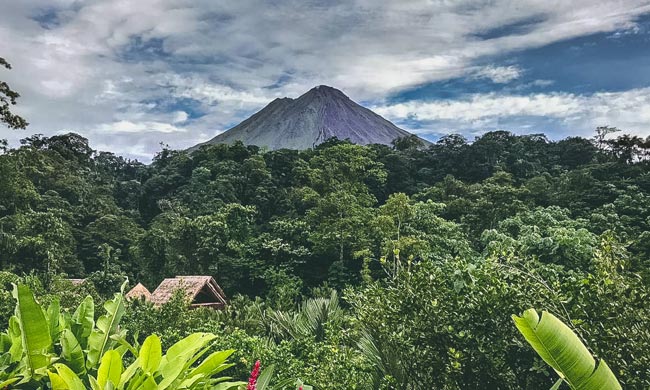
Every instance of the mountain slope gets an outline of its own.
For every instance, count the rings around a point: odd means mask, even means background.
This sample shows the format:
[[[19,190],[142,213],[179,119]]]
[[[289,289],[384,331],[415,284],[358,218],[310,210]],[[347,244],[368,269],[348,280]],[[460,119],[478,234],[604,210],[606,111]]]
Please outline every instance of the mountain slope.
[[[284,148],[293,149],[305,149],[313,147],[332,137],[348,139],[357,144],[370,144],[375,143],[389,145],[394,139],[411,135],[370,110],[357,104],[339,90],[328,86],[317,86],[296,99],[280,98],[274,100],[260,111],[229,130],[204,143],[189,149],[193,150],[205,144],[232,143],[238,140],[245,144],[266,147],[272,150]]]

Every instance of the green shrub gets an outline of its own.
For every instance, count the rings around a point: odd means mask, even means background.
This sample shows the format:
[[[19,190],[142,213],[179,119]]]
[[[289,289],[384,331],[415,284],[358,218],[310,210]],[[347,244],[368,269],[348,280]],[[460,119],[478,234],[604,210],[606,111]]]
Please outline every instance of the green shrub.
[[[0,387],[33,388],[75,389],[91,388],[95,390],[132,388],[142,386],[146,388],[198,388],[211,387],[224,390],[237,388],[241,383],[227,382],[225,377],[216,378],[215,375],[232,366],[225,360],[235,351],[229,350],[212,352],[199,364],[199,360],[211,350],[215,335],[207,333],[193,333],[170,346],[166,355],[162,356],[162,345],[158,336],[152,335],[147,338],[139,349],[126,342],[126,331],[120,328],[119,324],[125,312],[124,297],[120,292],[104,303],[105,313],[95,321],[95,306],[91,296],[86,297],[72,315],[61,311],[58,300],[53,300],[47,308],[38,305],[31,290],[27,285],[14,285],[12,294],[16,301],[15,314],[10,318],[7,332],[0,334]],[[132,354],[133,362],[124,370],[123,362],[127,354]]]

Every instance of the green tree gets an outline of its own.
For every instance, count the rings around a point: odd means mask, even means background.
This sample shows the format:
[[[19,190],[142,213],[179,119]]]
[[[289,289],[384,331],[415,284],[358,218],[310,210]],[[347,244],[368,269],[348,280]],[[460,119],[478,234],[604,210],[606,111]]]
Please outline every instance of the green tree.
[[[0,181],[0,217],[26,210],[35,205],[39,198],[39,196],[34,185],[16,165],[13,156],[5,155],[0,155],[0,177],[3,177]]]
[[[497,229],[485,231],[481,237],[489,255],[508,254],[524,257],[529,256],[545,263],[555,263],[571,268],[587,270],[593,267],[592,260],[599,241],[597,235],[587,230],[584,221],[577,221],[570,218],[569,211],[554,206],[547,208],[541,208],[521,213],[513,217],[505,219],[499,223]]]
[[[615,127],[605,126],[600,126],[595,129],[596,133],[593,139],[597,147],[602,150],[607,146],[607,135],[622,131]]]
[[[17,129],[23,129],[27,127],[28,123],[26,120],[10,111],[11,106],[17,104],[16,100],[20,97],[20,94],[12,90],[6,82],[0,80],[0,121],[10,128]],[[7,69],[11,69],[11,66],[4,58],[0,57],[0,67],[3,67]]]
[[[322,258],[322,262],[314,263],[313,261],[308,264],[312,280],[320,280],[319,276],[329,272],[337,285],[354,280],[362,265],[355,261],[353,253],[367,246],[370,239],[368,222],[371,218],[372,212],[373,196],[366,194],[356,195],[346,191],[335,191],[319,199],[317,205],[309,211],[307,216],[311,226],[309,240],[313,243],[314,252]]]
[[[387,177],[382,165],[376,161],[376,156],[371,149],[361,146],[348,143],[343,143],[328,147],[322,146],[317,149],[316,155],[309,160],[311,170],[308,173],[311,186],[321,194],[344,190],[350,192],[366,192],[368,188],[372,194],[372,189],[382,185]]]
[[[143,233],[143,229],[138,226],[133,219],[123,215],[119,215],[105,214],[90,223],[82,229],[79,249],[79,253],[82,257],[85,264],[85,271],[90,272],[99,270],[103,268],[102,256],[98,250],[102,245],[109,245],[113,250],[115,255],[114,260],[114,265],[124,269],[128,268],[135,262],[135,258],[132,252],[132,248],[137,242]]]
[[[394,274],[397,267],[411,267],[412,262],[424,259],[448,260],[457,256],[470,257],[476,256],[470,244],[461,228],[456,223],[445,220],[439,216],[446,205],[430,201],[424,202],[413,202],[406,194],[398,193],[391,195],[385,204],[381,206],[373,222],[376,232],[375,237],[379,239],[380,255],[382,263],[388,264],[389,273]]]
[[[10,255],[12,266],[23,272],[34,270],[44,275],[48,280],[51,275],[61,272],[77,273],[82,268],[76,256],[76,244],[71,227],[54,212],[29,212],[15,215],[5,222],[15,238]]]

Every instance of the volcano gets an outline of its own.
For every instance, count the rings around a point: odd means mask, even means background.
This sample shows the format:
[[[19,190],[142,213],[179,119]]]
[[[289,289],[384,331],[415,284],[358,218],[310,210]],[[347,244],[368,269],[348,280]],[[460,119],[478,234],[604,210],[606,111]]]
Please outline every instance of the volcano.
[[[396,139],[413,135],[402,129],[370,110],[356,103],[336,88],[321,85],[312,89],[295,99],[285,97],[274,100],[261,110],[239,124],[208,141],[189,149],[193,150],[203,145],[225,143],[230,144],[240,140],[246,145],[255,145],[273,150],[286,148],[299,150],[312,148],[330,138],[335,137],[342,140],[347,139],[354,143],[363,145],[372,144],[382,144],[389,145]],[[429,144],[427,140],[422,140],[423,144]]]

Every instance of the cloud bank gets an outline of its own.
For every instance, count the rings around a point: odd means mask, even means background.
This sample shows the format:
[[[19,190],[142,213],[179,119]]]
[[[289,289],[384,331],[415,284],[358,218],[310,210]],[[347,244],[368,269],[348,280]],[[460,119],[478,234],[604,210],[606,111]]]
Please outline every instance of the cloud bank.
[[[283,0],[269,2],[206,0],[97,0],[82,2],[71,0],[25,0],[4,3],[0,18],[0,54],[14,65],[14,70],[0,73],[0,77],[22,94],[17,111],[33,123],[26,134],[0,129],[0,136],[14,141],[34,132],[48,134],[76,131],[90,138],[93,144],[148,161],[162,142],[181,149],[207,139],[232,126],[276,97],[297,95],[320,83],[343,89],[353,99],[378,103],[427,83],[458,78],[484,80],[503,86],[526,75],[526,70],[515,65],[493,62],[512,53],[599,33],[621,34],[638,31],[637,20],[650,11],[650,2],[638,0],[602,1],[587,0],[565,1],[511,0],[471,1],[388,1],[366,0],[322,2]],[[570,95],[560,92],[541,95],[474,95],[451,101],[432,101],[426,97],[400,104],[380,104],[382,113],[399,122],[415,118],[427,125],[441,120],[467,128],[499,116],[541,115],[568,122],[582,117],[590,124],[603,119],[622,120],[615,125],[641,131],[642,110],[635,120],[630,113],[647,108],[647,88],[615,94]],[[590,109],[582,104],[596,104]],[[637,99],[625,104],[627,98]]]
[[[476,94],[462,100],[444,101],[418,101],[373,107],[379,114],[400,123],[405,118],[421,122],[424,127],[413,131],[420,134],[441,134],[452,123],[461,128],[474,128],[476,134],[486,131],[501,128],[504,118],[535,117],[558,120],[566,129],[573,129],[572,135],[589,136],[597,126],[605,124],[614,124],[632,134],[644,136],[650,135],[650,87],[620,92],[606,92],[589,95],[578,95],[566,93],[519,95]]]

